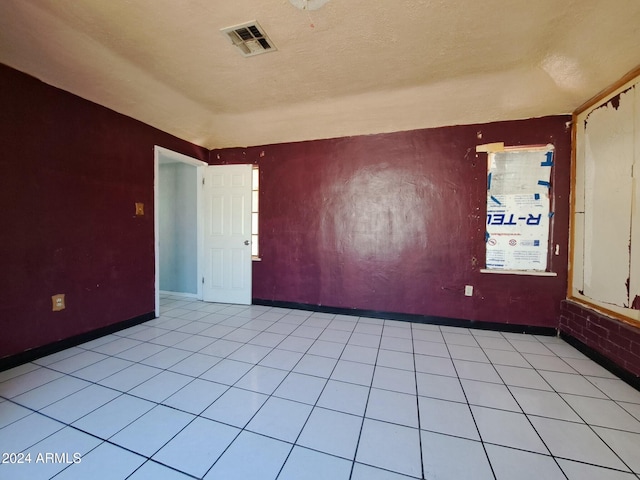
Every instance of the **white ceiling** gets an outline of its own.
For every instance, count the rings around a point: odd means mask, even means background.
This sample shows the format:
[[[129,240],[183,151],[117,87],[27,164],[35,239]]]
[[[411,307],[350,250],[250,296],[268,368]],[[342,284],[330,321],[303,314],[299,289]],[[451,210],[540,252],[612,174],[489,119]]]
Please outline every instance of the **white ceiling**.
[[[0,5],[0,61],[54,85],[207,148],[256,145],[568,113],[640,64],[640,0],[331,0],[319,10],[301,11],[285,0],[1,0]],[[257,19],[278,48],[276,52],[244,58],[220,32],[221,28]]]

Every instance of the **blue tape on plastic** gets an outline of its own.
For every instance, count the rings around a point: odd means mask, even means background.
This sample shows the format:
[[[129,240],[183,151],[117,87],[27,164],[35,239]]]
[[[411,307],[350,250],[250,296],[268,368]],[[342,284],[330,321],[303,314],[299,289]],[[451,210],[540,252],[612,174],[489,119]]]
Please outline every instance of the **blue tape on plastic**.
[[[493,201],[498,205],[502,205],[501,203],[496,197],[492,196],[490,197],[492,201]]]
[[[491,187],[492,173],[489,173],[487,179],[487,190],[490,190]]]
[[[542,165],[540,166],[547,166],[552,167],[553,165],[553,153],[552,151],[548,151],[545,155],[546,155],[546,160],[540,164]]]
[[[549,182],[541,180],[539,180],[538,183],[538,185],[548,187],[546,188],[550,188],[551,186],[551,184]]]
[[[490,236],[489,232],[485,232],[485,243],[488,242],[488,241],[490,237]]]
[[[548,218],[552,218],[554,216],[554,212],[549,212],[548,216],[550,217]]]
[[[540,194],[539,193],[535,193],[534,195],[534,199],[537,200],[541,199],[540,198]]]

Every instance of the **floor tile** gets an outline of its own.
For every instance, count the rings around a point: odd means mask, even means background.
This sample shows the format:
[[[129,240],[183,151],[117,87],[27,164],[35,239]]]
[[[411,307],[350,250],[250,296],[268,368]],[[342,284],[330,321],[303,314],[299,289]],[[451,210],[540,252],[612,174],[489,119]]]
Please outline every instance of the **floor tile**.
[[[552,387],[547,382],[538,372],[532,369],[516,367],[498,365],[494,367],[506,385],[520,387],[551,391]]]
[[[222,395],[211,405],[201,413],[201,416],[237,427],[242,428],[247,424],[268,398],[267,395],[240,389],[232,387]]]
[[[148,460],[130,476],[126,480],[192,480],[193,477],[188,476],[171,468],[165,466],[157,463],[151,460]]]
[[[198,377],[222,360],[221,358],[209,355],[198,353],[194,353],[170,367],[169,370],[173,372],[194,377]]]
[[[380,366],[393,368],[412,371],[412,373],[415,369],[414,362],[414,357],[412,353],[380,349],[378,355],[376,364]]]
[[[596,387],[581,375],[577,374],[571,374],[556,372],[540,371],[540,373],[551,386],[559,393],[565,393],[595,397],[600,398],[606,398],[606,396]]]
[[[542,454],[549,454],[549,452],[532,426],[525,415],[519,413],[483,407],[471,406],[472,412],[483,442],[496,444]]]
[[[0,429],[12,423],[33,413],[33,411],[17,404],[8,401],[4,401],[0,403]]]
[[[41,441],[56,432],[64,428],[64,424],[48,418],[38,413],[33,413],[14,422],[0,430],[0,445],[2,445],[2,452],[10,453],[13,452],[20,452]]]
[[[481,440],[480,439],[474,420],[467,404],[441,400],[424,397],[419,397],[420,429],[440,433],[477,440]]]
[[[411,394],[416,394],[416,382],[414,372],[376,366],[372,384],[373,387]],[[367,379],[364,377],[363,382]]]
[[[355,345],[348,344],[344,349],[340,358],[342,360],[352,361],[356,362],[365,363],[372,365],[376,363],[378,352],[377,348],[366,347]]]
[[[265,403],[244,429],[291,443],[295,442],[310,414],[313,407],[309,405],[275,397],[271,397]]]
[[[77,371],[73,373],[74,376],[92,382],[97,382],[132,365],[132,362],[115,357],[109,357]]]
[[[278,477],[278,480],[325,480],[329,479],[334,480],[349,480],[351,472],[352,462],[340,458],[304,448],[299,446],[294,446]]]
[[[283,370],[257,365],[248,372],[239,380],[233,386],[265,394],[271,394],[281,383],[287,375],[287,372]]]
[[[558,459],[559,464],[569,480],[635,480],[639,478],[631,473],[608,469],[596,466],[563,459]]]
[[[374,370],[374,366],[357,362],[353,362],[344,360],[339,360],[336,365],[330,379],[341,381],[358,384],[370,387]]]
[[[76,480],[80,478],[96,480],[103,480],[125,479],[147,460],[143,457],[135,454],[117,446],[107,443],[103,443],[83,457],[80,463],[74,464],[69,467],[56,476],[56,480]]]
[[[164,405],[197,415],[201,413],[223,394],[229,388],[228,386],[200,379],[196,379],[163,401]]]
[[[154,403],[125,394],[124,394],[85,416],[74,422],[73,426],[98,437],[106,440],[149,411],[157,405]]]
[[[275,348],[258,364],[268,367],[277,368],[288,371],[294,368],[303,356],[303,353],[292,351]]]
[[[464,379],[461,382],[468,402],[472,405],[482,406],[517,412],[522,411],[507,387],[503,385]]]
[[[432,356],[447,358],[451,357],[448,347],[445,343],[417,340],[413,340],[413,350],[415,354],[427,355]]]
[[[204,476],[210,468],[241,431],[237,428],[199,417],[194,420],[175,436],[154,455],[152,459],[191,475],[198,477]]]
[[[421,431],[422,458],[424,471],[424,478],[431,479],[460,479],[493,480],[494,477],[484,449],[480,442],[425,431]]]
[[[250,363],[255,365],[263,359],[272,349],[271,347],[265,347],[263,346],[246,344],[233,352],[228,357],[229,359],[239,361]]]
[[[614,400],[640,404],[640,392],[618,378],[612,379],[589,376],[585,378],[610,398]]]
[[[177,410],[160,405],[158,405],[146,413],[109,439],[110,441],[132,451],[147,457],[151,457],[189,423],[194,419],[194,416]]]
[[[286,338],[286,335],[279,334],[270,332],[262,332],[247,342],[253,345],[257,345],[272,348],[277,346],[280,342]]]
[[[15,374],[11,374],[12,370],[21,374],[35,369],[39,366],[47,366],[60,361],[64,359],[69,358],[85,351],[85,349],[76,346],[34,360],[33,363],[24,364],[8,371],[0,373],[0,382],[5,380],[7,378],[15,376]],[[107,341],[106,339],[101,341]]]
[[[252,367],[252,365],[248,363],[227,359],[223,359],[199,377],[203,379],[227,385],[232,385],[245,375]]]
[[[413,480],[421,477],[411,477],[372,466],[366,465],[356,462],[354,465],[351,480]]]
[[[564,399],[582,418],[587,423],[591,425],[604,427],[638,433],[640,433],[640,422],[621,407],[615,403],[607,399],[602,399],[590,397],[562,394]]]
[[[538,480],[542,479],[547,480],[566,480],[566,479],[561,469],[551,456],[537,454],[500,446],[487,444],[486,450],[495,474],[497,480]]]
[[[478,347],[480,346],[473,335],[455,333],[447,332],[443,332],[443,337],[445,341],[448,345],[457,345]]]
[[[581,423],[582,421],[575,412],[557,392],[547,391],[517,387],[508,387],[522,409],[527,414]]]
[[[413,330],[412,337],[414,341],[424,341],[431,342],[444,343],[444,338],[441,332],[436,330],[425,330],[414,328]]]
[[[287,350],[296,352],[305,353],[311,346],[314,342],[314,339],[306,338],[301,337],[289,336],[278,345],[279,349]]]
[[[350,460],[354,458],[363,419],[360,417],[317,407],[312,412],[298,440],[298,444],[315,450],[334,455]]]
[[[126,350],[116,355],[118,356],[116,357],[126,360],[134,362],[139,362],[149,357],[162,351],[167,348],[166,346],[149,343],[144,343],[133,349]]]
[[[118,397],[122,394],[115,390],[93,384],[56,402],[51,404],[40,411],[44,414],[62,422],[69,424]]]
[[[366,418],[364,422],[356,456],[356,461],[362,463],[383,468],[395,472],[416,477],[421,476],[422,470],[419,433],[418,429],[381,422]]]
[[[576,371],[563,359],[554,355],[543,355],[527,353],[523,353],[523,357],[527,360],[530,365],[539,370],[546,370],[555,372],[576,373]]]
[[[244,430],[205,476],[205,480],[216,480],[220,479],[231,480],[244,480],[248,479],[257,480],[270,480],[275,479],[286,460],[292,447],[290,444],[245,431]]]
[[[414,356],[415,368],[417,372],[457,377],[453,362],[450,358],[438,357],[415,354]]]
[[[327,381],[325,378],[323,378],[292,372],[285,378],[272,395],[287,399],[314,405],[318,399]]]
[[[34,409],[40,409],[70,395],[91,385],[89,382],[69,376],[63,376],[44,385],[35,388],[17,396],[13,397],[13,401],[21,405]]]
[[[328,357],[306,354],[299,361],[293,370],[295,372],[325,378],[329,378],[334,368],[337,363],[337,359]]]
[[[458,378],[428,374],[417,372],[416,377],[418,395],[446,400],[450,400],[458,402],[467,402]]]
[[[516,350],[509,341],[504,338],[500,334],[500,337],[475,336],[475,338],[480,347],[486,350],[488,349],[497,350],[502,350],[515,352]]]
[[[544,355],[556,355],[544,345],[536,341],[522,340],[509,339],[510,344],[518,351],[523,354],[527,353],[531,354]]]
[[[520,353],[513,351],[489,349],[485,348],[484,353],[494,365],[504,365],[527,368],[531,367],[529,363]]]
[[[110,342],[91,349],[92,351],[103,354],[112,356],[134,347],[141,344],[141,341],[128,338],[124,337],[122,338],[118,338]]]
[[[325,408],[339,411],[355,415],[364,416],[369,392],[369,388],[359,385],[332,380],[329,380],[318,400],[317,405]]]
[[[5,477],[13,480],[24,479],[32,480],[39,479],[49,479],[75,461],[81,461],[86,454],[102,443],[99,439],[69,427],[65,427],[33,446],[24,452],[31,455],[31,463],[12,466],[17,468],[5,470],[6,465],[0,466],[0,471]],[[52,453],[58,454],[58,461],[51,461],[47,459],[47,455]]]
[[[169,347],[163,350],[140,361],[140,363],[154,367],[164,369],[169,368],[188,357],[191,355],[191,351],[176,349],[178,348]]]
[[[418,428],[418,415],[417,404],[415,395],[412,395],[373,388],[370,391],[366,412],[366,417],[373,419],[402,425],[414,428]]]
[[[317,339],[321,341],[326,341],[344,344],[346,344],[349,339],[351,335],[351,331],[338,330],[327,328],[323,332]]]
[[[640,457],[637,452],[640,452],[640,434],[620,431],[601,427],[594,427],[595,432],[604,440],[609,447],[613,449],[620,458],[636,473],[640,473]]]
[[[565,358],[564,361],[576,371],[581,374],[587,376],[602,377],[607,378],[616,379],[617,377],[607,370],[593,361],[589,359],[585,359]]]
[[[205,354],[223,358],[238,350],[239,348],[243,346],[242,342],[233,341],[224,339],[220,339],[215,341],[206,347],[202,348],[199,352]]]
[[[310,354],[327,357],[335,359],[339,359],[345,347],[345,343],[339,343],[320,340],[316,340],[306,353]]]
[[[126,392],[139,385],[162,372],[162,370],[149,366],[138,364],[133,364],[133,365],[99,381],[98,383],[104,386],[118,390],[122,392]]]
[[[129,391],[128,393],[141,398],[160,403],[192,381],[192,377],[168,371],[162,371],[161,373],[153,377]]]
[[[625,466],[601,439],[586,425],[539,417],[530,417],[533,425],[553,455],[573,460],[585,462],[602,466],[624,470]]]
[[[482,349],[478,347],[465,346],[457,345],[448,345],[449,352],[452,358],[454,359],[489,363],[489,360]]]
[[[0,384],[0,395],[7,398],[11,398],[43,385],[59,378],[64,377],[62,373],[42,367],[38,367],[37,369],[29,371],[26,373],[9,378]]]
[[[494,366],[490,364],[473,362],[455,359],[453,361],[457,374],[460,378],[464,378],[474,380],[496,383],[503,383]]]
[[[376,335],[367,333],[363,333],[357,332],[358,328],[356,326],[356,332],[353,333],[349,340],[348,344],[373,348],[379,348],[381,339],[381,335]]]
[[[381,339],[380,346],[381,349],[403,352],[409,353],[413,353],[413,343],[411,338],[401,338],[383,335]]]

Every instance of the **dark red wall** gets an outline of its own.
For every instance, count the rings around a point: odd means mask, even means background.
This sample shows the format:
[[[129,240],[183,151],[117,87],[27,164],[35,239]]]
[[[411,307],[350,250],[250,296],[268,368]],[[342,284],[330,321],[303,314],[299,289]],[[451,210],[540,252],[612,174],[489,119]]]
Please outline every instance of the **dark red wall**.
[[[557,327],[561,301],[566,297],[570,159],[569,115],[534,119],[295,143],[242,149],[212,150],[210,163],[257,163],[260,167],[260,248],[262,261],[254,264],[253,297],[258,299],[380,311],[440,316],[463,319],[553,327]],[[500,141],[508,145],[554,144],[556,148],[555,167],[552,182],[555,195],[555,211],[552,244],[560,244],[560,255],[551,257],[551,268],[558,273],[557,278],[483,274],[486,206],[486,154],[475,154],[476,145]],[[474,296],[470,298],[463,295],[465,284],[474,285]]]
[[[640,329],[612,318],[569,300],[562,301],[559,331],[567,334],[611,360],[616,365],[635,376],[640,378]]]
[[[0,64],[0,202],[2,215],[0,233],[0,358],[152,312],[154,307],[153,164],[153,148],[155,144],[201,159],[207,159],[207,151],[144,124],[41,82]],[[59,293],[66,294],[67,309],[52,313],[51,296]],[[144,217],[135,217],[134,202],[143,202],[146,208]]]

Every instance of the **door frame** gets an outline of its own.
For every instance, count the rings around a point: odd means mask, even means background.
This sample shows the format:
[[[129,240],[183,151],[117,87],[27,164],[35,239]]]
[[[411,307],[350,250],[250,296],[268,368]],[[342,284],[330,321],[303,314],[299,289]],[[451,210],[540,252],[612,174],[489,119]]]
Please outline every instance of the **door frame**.
[[[205,162],[154,144],[154,241],[155,281],[154,285],[155,291],[155,318],[159,317],[160,313],[160,265],[159,242],[159,173],[160,157],[166,158],[174,162],[178,162],[187,164],[196,167],[196,202],[196,225],[197,251],[196,255],[197,259],[197,279],[202,278],[203,239],[204,231],[203,226],[202,189],[198,187],[202,184],[204,168],[209,165]],[[202,301],[202,285],[201,281],[197,281],[197,292],[196,297]]]

